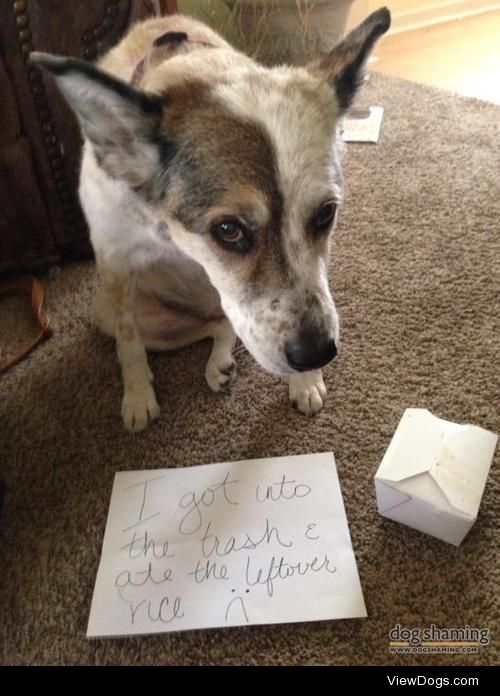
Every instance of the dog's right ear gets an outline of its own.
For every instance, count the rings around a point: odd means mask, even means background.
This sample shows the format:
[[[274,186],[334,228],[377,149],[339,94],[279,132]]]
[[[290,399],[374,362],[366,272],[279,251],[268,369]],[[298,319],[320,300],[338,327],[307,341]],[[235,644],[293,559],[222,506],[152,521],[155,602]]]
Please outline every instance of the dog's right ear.
[[[165,102],[162,98],[136,89],[127,83],[81,60],[35,52],[30,55],[31,61],[42,66],[52,72],[63,94],[78,117],[84,134],[92,144],[98,163],[111,177],[124,180],[135,190],[151,198],[159,197],[161,193],[161,178],[166,169],[167,161],[173,154],[173,146],[160,132],[159,127]]]

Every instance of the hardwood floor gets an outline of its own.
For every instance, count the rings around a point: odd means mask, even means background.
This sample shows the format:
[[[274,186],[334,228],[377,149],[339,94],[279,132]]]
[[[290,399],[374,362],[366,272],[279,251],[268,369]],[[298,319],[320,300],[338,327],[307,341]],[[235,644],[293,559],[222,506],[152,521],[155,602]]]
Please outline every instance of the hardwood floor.
[[[445,23],[425,27],[421,29],[390,35],[382,40],[375,52],[377,61],[370,64],[371,70],[451,90],[466,95],[500,104],[500,11],[492,11]]]

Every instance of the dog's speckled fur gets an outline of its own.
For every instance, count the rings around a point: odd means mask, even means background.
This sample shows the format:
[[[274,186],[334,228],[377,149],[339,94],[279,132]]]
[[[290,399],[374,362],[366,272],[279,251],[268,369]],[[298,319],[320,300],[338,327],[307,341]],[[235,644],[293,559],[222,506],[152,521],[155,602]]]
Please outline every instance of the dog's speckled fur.
[[[387,30],[391,19],[386,9],[373,14],[326,57],[309,66],[265,68],[230,47],[220,36],[198,22],[179,15],[140,23],[94,67],[76,60],[38,54],[31,57],[53,71],[61,88],[80,120],[85,138],[80,195],[89,224],[101,282],[95,306],[97,320],[103,330],[115,337],[124,380],[123,417],[127,429],[139,431],[159,414],[145,349],[170,349],[210,336],[215,340],[206,371],[207,382],[216,392],[226,387],[234,374],[232,351],[236,333],[260,364],[272,372],[289,376],[291,398],[305,414],[320,411],[326,393],[320,369],[297,372],[291,364],[287,346],[296,344],[307,328],[310,342],[339,342],[339,321],[327,280],[329,233],[315,234],[310,221],[327,201],[339,205],[342,195],[339,126],[359,84],[363,65],[376,39]],[[246,231],[241,246],[220,239],[213,231],[218,221],[236,220]]]

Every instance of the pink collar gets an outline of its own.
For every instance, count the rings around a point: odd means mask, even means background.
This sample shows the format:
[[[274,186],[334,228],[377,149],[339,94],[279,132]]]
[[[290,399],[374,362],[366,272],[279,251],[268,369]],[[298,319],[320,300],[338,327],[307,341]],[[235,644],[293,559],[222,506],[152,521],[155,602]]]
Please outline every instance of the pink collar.
[[[137,63],[132,74],[130,82],[132,86],[137,86],[144,74],[145,69],[146,55]]]

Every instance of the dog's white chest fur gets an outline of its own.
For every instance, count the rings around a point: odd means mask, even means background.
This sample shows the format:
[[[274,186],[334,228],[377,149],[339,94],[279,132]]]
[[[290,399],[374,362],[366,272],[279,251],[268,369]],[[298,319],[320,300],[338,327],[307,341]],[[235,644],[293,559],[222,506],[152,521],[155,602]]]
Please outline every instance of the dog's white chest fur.
[[[97,166],[90,148],[86,146],[83,157],[80,196],[89,224],[92,243],[95,249],[106,257],[106,262],[119,271],[123,269],[138,270],[155,262],[171,256],[173,243],[168,239],[168,233],[160,223],[132,192],[125,183],[110,178]]]
[[[98,257],[98,263],[105,264],[107,271],[134,276],[136,288],[135,299],[135,316],[141,336],[145,344],[153,348],[169,347],[164,344],[176,338],[183,332],[211,320],[223,318],[219,295],[210,283],[204,268],[179,249],[171,238],[166,223],[155,216],[123,183],[111,179],[97,166],[91,151],[87,148],[84,155],[80,194],[90,226],[92,243]]]

